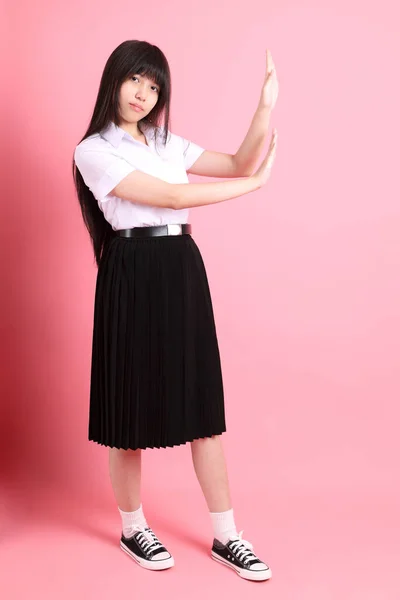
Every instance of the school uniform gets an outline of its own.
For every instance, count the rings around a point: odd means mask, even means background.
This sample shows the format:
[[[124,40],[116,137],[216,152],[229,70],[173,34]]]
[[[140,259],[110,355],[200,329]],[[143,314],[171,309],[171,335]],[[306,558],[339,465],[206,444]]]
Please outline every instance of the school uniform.
[[[187,171],[205,149],[171,131],[165,148],[150,124],[142,124],[148,145],[136,140],[116,124],[112,123],[99,133],[88,137],[76,146],[74,156],[76,165],[114,233],[104,250],[97,273],[94,311],[89,420],[89,439],[105,446],[129,449],[170,447],[226,431],[223,384],[219,351],[211,297],[205,268],[200,251],[191,234],[188,209],[175,210],[131,202],[110,194],[114,187],[131,172],[137,169],[171,183],[188,183]]]

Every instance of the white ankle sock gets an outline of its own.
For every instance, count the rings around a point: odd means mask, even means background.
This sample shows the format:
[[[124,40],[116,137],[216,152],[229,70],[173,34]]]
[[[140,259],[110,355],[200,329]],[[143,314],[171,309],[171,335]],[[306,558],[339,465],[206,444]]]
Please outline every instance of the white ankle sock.
[[[229,538],[233,536],[238,535],[235,524],[234,520],[233,509],[219,513],[214,513],[210,512],[210,514],[214,530],[214,537],[218,540],[224,544],[226,544]]]
[[[122,527],[123,535],[127,538],[132,537],[135,532],[140,527],[148,527],[147,522],[144,516],[142,503],[137,511],[127,512],[122,510],[118,507],[121,516],[122,522]]]

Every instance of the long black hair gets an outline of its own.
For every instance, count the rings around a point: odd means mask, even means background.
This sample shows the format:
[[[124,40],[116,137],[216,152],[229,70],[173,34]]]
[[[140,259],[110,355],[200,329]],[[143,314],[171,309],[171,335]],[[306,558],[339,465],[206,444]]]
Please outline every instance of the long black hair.
[[[156,139],[158,131],[162,131],[162,142],[166,144],[168,135],[170,116],[171,82],[170,70],[166,57],[158,47],[145,41],[135,40],[128,40],[123,42],[112,52],[107,61],[103,71],[92,116],[87,130],[79,143],[91,135],[98,133],[111,122],[120,125],[119,100],[119,94],[122,84],[131,76],[135,74],[145,75],[154,80],[160,89],[157,102],[150,113],[141,120],[155,128]],[[84,222],[89,232],[96,262],[98,267],[105,246],[113,234],[112,226],[105,218],[94,196],[85,183],[73,159],[73,177]],[[137,129],[142,132],[139,120]]]

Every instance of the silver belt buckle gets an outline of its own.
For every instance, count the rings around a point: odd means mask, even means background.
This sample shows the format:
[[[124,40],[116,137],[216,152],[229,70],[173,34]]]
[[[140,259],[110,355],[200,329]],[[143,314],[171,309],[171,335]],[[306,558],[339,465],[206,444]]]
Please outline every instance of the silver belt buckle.
[[[181,224],[167,224],[167,229],[168,235],[180,235],[182,231],[182,227]]]

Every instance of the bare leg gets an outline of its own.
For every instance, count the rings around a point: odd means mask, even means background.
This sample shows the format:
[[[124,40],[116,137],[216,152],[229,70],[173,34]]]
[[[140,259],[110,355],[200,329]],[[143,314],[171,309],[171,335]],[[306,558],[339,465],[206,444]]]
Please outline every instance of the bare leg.
[[[217,435],[210,438],[204,438],[192,441],[191,444],[192,458],[195,471],[204,495],[210,512],[222,512],[232,509],[226,464],[222,444],[221,436]]]
[[[125,450],[114,448],[109,448],[109,470],[111,482],[116,500],[119,508],[124,511],[134,511],[140,508],[141,501],[140,491],[141,487],[141,449],[135,450]]]

